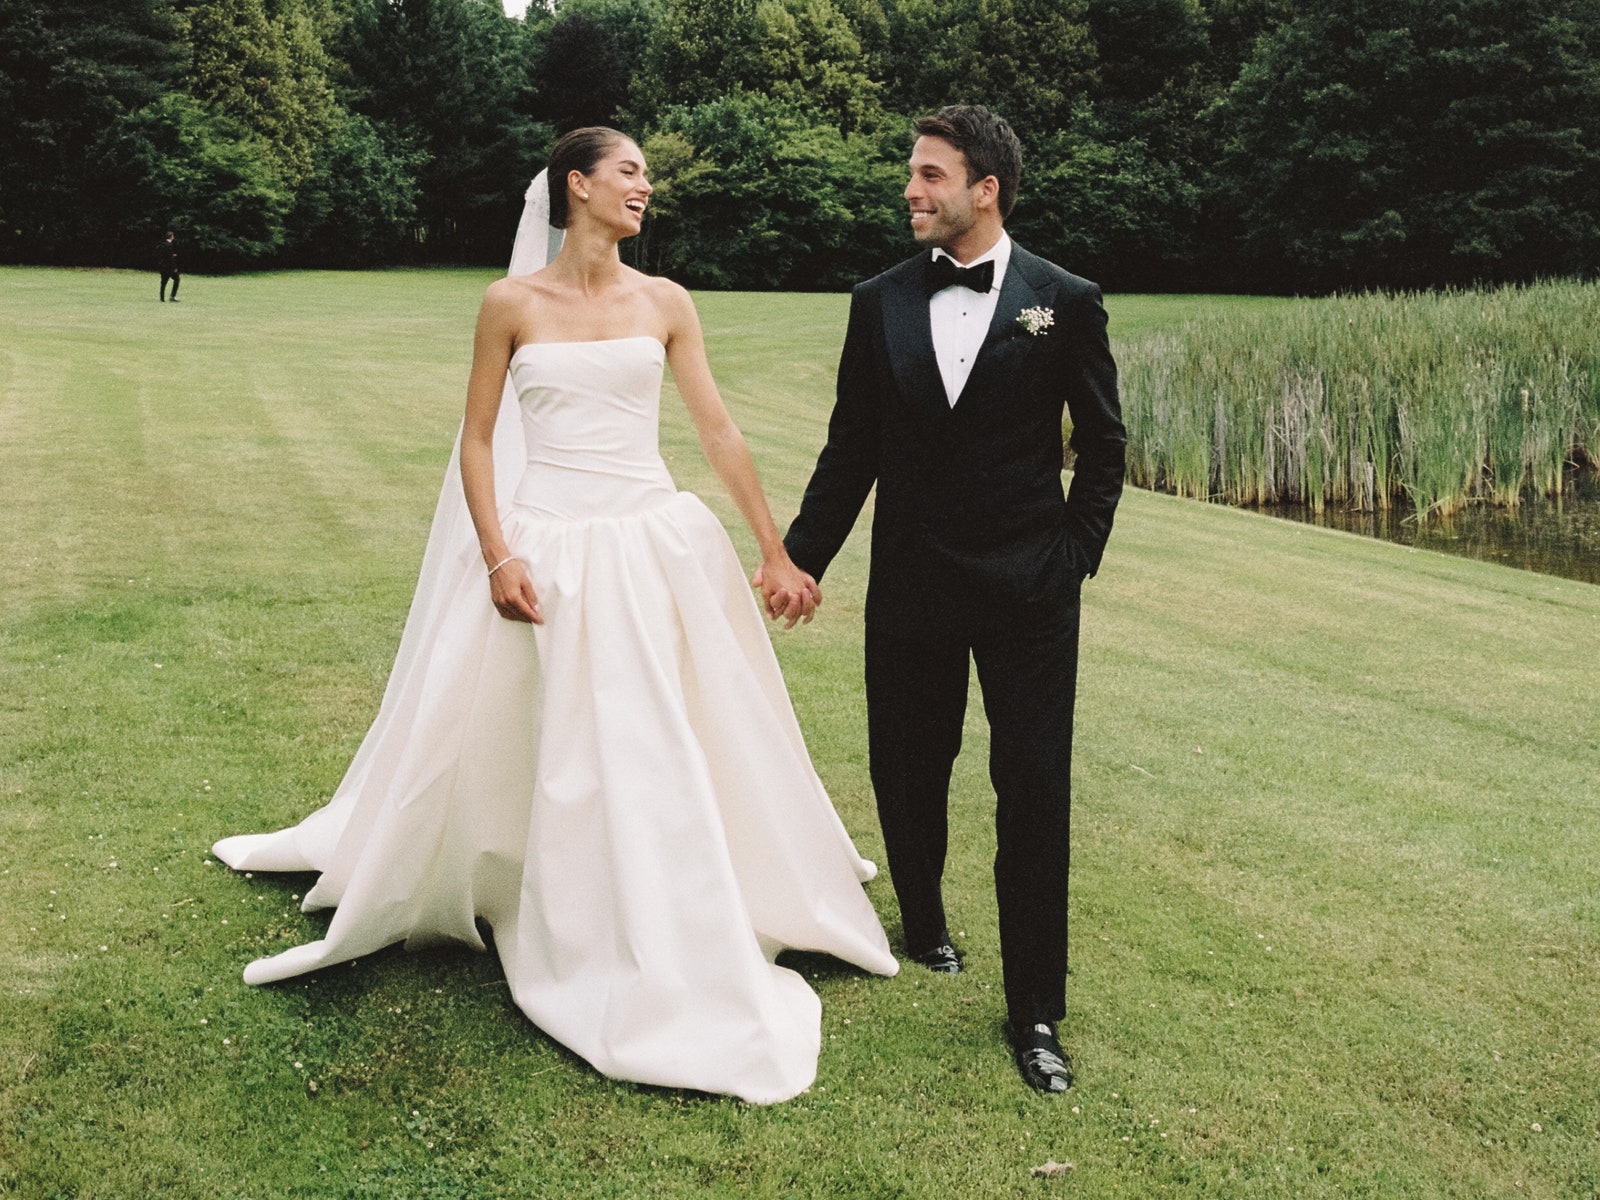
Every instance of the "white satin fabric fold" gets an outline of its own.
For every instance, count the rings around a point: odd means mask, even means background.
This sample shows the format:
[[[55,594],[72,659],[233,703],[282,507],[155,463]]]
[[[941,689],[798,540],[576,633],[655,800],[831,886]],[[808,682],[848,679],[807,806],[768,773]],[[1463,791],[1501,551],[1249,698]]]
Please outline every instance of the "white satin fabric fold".
[[[512,551],[529,566],[546,621],[541,627],[506,622],[494,611],[475,555],[412,622],[382,711],[332,801],[290,830],[222,839],[215,853],[238,870],[319,871],[305,908],[337,907],[325,938],[249,964],[248,983],[276,981],[404,941],[410,946],[452,939],[482,948],[475,920],[489,924],[516,1003],[537,1026],[611,1077],[778,1102],[813,1083],[820,1041],[820,1002],[800,976],[773,963],[782,948],[821,951],[882,975],[898,969],[862,884],[876,873],[856,852],[813,770],[755,601],[724,529],[696,496],[675,491],[656,446],[663,349],[654,338],[524,346],[511,362],[529,461],[501,516]]]

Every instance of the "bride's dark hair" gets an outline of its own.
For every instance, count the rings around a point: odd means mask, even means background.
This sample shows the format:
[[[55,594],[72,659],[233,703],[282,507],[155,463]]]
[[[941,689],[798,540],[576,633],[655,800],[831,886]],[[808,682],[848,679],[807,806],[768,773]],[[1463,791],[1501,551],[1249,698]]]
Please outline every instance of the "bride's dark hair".
[[[548,160],[549,224],[554,228],[565,229],[568,217],[568,191],[567,176],[574,169],[587,176],[613,146],[626,139],[626,135],[607,127],[582,127],[564,134],[553,147]]]

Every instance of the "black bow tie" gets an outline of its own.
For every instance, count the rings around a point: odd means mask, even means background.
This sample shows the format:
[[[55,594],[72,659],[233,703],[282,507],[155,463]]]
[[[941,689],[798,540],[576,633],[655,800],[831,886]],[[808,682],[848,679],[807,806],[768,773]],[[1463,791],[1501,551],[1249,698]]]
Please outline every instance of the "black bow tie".
[[[978,293],[988,293],[992,288],[994,273],[994,263],[991,259],[970,268],[959,267],[953,259],[947,256],[939,256],[932,259],[927,269],[926,286],[929,296],[949,286],[962,286]]]

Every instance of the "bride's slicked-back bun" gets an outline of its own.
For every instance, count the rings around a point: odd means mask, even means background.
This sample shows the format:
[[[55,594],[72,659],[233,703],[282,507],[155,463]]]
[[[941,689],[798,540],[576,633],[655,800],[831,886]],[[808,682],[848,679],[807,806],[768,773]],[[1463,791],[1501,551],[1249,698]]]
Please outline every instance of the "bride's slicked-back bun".
[[[578,128],[563,135],[553,147],[548,162],[548,182],[550,197],[550,226],[565,230],[568,218],[568,174],[575,169],[585,175],[590,174],[603,157],[619,142],[627,140],[625,135],[614,129],[596,126]]]

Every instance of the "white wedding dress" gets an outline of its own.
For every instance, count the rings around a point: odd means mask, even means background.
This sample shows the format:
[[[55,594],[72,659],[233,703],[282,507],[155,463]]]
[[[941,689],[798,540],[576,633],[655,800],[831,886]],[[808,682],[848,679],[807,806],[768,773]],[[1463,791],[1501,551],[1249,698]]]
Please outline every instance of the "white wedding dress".
[[[665,352],[658,339],[642,337],[595,342],[525,344],[510,363],[527,452],[514,493],[501,496],[503,529],[514,554],[529,566],[545,620],[540,627],[503,620],[492,607],[480,561],[464,562],[449,587],[417,599],[382,712],[330,804],[287,831],[223,838],[214,853],[237,870],[321,872],[305,908],[337,907],[324,938],[249,964],[246,982],[273,982],[404,941],[410,946],[454,939],[482,949],[476,918],[488,923],[516,1005],[541,1029],[611,1077],[777,1103],[811,1086],[819,1053],[820,1001],[798,974],[773,963],[785,947],[822,952],[888,976],[898,968],[862,885],[876,870],[856,853],[811,765],[754,597],[724,529],[698,497],[676,490],[658,453],[657,424]]]

